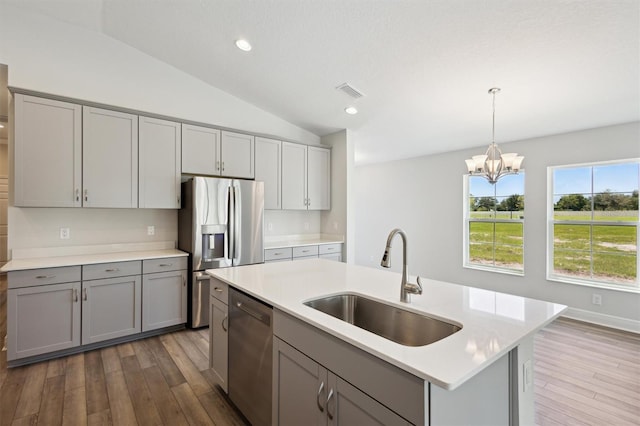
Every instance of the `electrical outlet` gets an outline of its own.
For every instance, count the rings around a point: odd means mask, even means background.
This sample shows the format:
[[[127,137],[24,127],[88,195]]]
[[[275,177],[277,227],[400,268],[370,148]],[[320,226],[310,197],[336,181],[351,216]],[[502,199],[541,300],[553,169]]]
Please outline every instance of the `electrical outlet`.
[[[268,223],[267,227],[268,231],[273,231],[273,223]]]
[[[335,222],[334,220],[333,224],[333,228],[334,230],[338,230],[338,222]]]
[[[304,222],[304,228],[305,230],[309,230],[310,226],[308,222]]]
[[[60,239],[65,240],[71,239],[70,238],[70,228],[60,228]]]
[[[147,234],[148,236],[152,236],[155,235],[155,226],[151,225],[152,226],[147,226]]]
[[[598,305],[598,306],[602,305],[602,296],[599,294],[594,294],[596,293],[592,294],[592,304],[594,305]]]

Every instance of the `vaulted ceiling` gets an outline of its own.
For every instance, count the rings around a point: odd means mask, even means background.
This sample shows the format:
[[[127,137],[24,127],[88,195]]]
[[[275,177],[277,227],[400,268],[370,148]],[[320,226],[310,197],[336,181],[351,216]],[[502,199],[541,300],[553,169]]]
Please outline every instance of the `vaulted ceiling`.
[[[493,86],[503,88],[496,101],[496,142],[503,142],[640,120],[640,1],[628,0],[234,0],[1,0],[103,33],[316,134],[323,135],[346,128],[354,132],[357,163],[376,162],[486,145],[491,139],[491,98],[486,91]],[[347,82],[365,96],[355,100],[335,87]],[[254,46],[251,52],[243,52],[233,45],[237,38],[245,38]],[[353,104],[360,112],[356,115],[346,115],[344,109]]]

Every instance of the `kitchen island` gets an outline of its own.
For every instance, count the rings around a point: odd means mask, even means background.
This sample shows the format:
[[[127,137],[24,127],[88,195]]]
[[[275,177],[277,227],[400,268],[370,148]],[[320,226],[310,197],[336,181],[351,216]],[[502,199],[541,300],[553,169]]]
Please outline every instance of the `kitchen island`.
[[[213,278],[262,301],[274,308],[273,332],[274,336],[273,423],[282,423],[287,414],[282,410],[297,409],[281,399],[283,390],[302,380],[299,376],[284,386],[284,368],[290,365],[312,366],[305,371],[315,371],[317,365],[328,384],[318,378],[320,386],[309,400],[314,402],[317,416],[328,415],[331,422],[339,407],[350,413],[349,405],[374,402],[384,409],[374,417],[385,423],[437,424],[534,424],[533,385],[533,338],[535,333],[566,310],[566,306],[433,280],[423,280],[423,295],[413,295],[411,303],[400,303],[400,274],[376,269],[317,259],[303,261],[263,264],[207,271]],[[429,345],[413,347],[401,345],[307,306],[303,302],[321,297],[344,292],[361,295],[407,310],[427,315],[461,327],[456,333]],[[345,389],[343,401],[334,395],[332,383]],[[285,366],[282,353],[293,361]],[[365,396],[355,396],[352,388]],[[299,410],[304,403],[296,401]],[[385,410],[390,411],[390,417],[385,417]],[[298,397],[288,392],[287,397]]]

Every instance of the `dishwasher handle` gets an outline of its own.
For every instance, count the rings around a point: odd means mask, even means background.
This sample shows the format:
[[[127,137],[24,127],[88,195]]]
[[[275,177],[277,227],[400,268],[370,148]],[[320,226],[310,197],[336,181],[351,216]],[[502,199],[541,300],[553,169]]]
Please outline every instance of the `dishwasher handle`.
[[[247,306],[245,303],[241,302],[237,301],[239,302],[236,302],[236,307],[257,320],[267,325],[270,325],[270,316],[256,311]]]

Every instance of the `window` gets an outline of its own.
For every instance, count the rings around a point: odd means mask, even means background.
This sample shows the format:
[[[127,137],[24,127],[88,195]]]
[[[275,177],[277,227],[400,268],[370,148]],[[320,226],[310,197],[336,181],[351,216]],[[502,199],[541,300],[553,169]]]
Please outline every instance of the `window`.
[[[503,176],[494,186],[480,176],[465,176],[464,267],[483,269],[522,275],[524,271],[523,252],[524,202],[524,172],[514,175]]]
[[[625,289],[638,289],[638,191],[640,184],[640,161],[634,160],[548,168],[550,186],[548,208],[548,254],[547,279]]]

